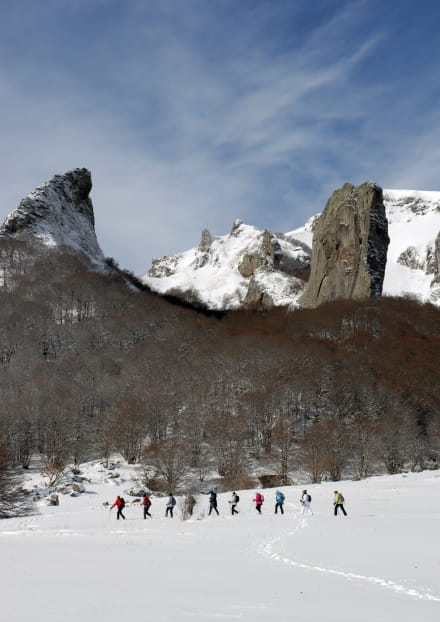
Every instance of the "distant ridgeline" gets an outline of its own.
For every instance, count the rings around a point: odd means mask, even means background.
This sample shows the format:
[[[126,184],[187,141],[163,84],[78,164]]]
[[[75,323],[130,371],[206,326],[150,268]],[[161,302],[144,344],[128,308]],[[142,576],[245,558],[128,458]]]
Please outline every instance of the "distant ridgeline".
[[[311,307],[340,298],[357,299],[385,295],[414,297],[423,302],[440,303],[440,192],[385,190],[370,181],[356,187],[346,184],[332,195],[321,215],[313,216],[304,227],[282,234],[277,234],[235,221],[229,234],[215,237],[204,229],[199,247],[155,260],[148,274],[137,278],[132,275],[132,284],[139,288],[143,286],[198,307],[218,311],[242,309],[267,310],[276,307],[288,308]],[[96,237],[93,207],[89,194],[92,186],[91,175],[87,169],[76,169],[61,175],[57,175],[34,190],[6,219],[0,229],[0,238],[22,241],[34,241],[53,249],[82,253],[90,261],[90,269],[113,274],[118,265],[105,260]],[[7,275],[8,265],[4,260],[2,279]]]

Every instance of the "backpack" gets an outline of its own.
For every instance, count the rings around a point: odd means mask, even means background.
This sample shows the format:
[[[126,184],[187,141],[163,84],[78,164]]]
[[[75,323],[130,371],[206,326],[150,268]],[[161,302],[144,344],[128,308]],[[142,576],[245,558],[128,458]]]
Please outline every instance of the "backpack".
[[[235,503],[238,503],[240,499],[239,495],[236,494],[235,497]]]
[[[312,500],[312,498],[310,494],[307,494],[307,501],[310,503]]]
[[[120,500],[120,507],[122,510],[125,506],[125,501],[123,497],[121,497]]]
[[[339,501],[340,503],[344,503],[345,500],[342,494],[340,492],[339,497]]]
[[[173,495],[172,500],[172,505],[175,506],[176,504],[176,500]]]

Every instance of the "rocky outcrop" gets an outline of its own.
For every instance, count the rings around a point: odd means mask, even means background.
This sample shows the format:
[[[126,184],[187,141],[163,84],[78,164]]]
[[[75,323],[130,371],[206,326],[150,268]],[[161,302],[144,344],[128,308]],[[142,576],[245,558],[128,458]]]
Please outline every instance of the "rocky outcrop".
[[[315,227],[313,237],[311,275],[305,291],[299,301],[301,306],[314,307],[324,302],[340,298],[361,298],[381,295],[386,263],[387,250],[389,242],[387,221],[381,188],[371,182],[367,182],[356,188],[348,183],[334,192]]]
[[[199,244],[198,249],[196,260],[194,265],[195,269],[199,269],[206,265],[209,261],[210,257],[210,250],[212,242],[212,237],[208,229],[204,229],[202,232],[201,240]]]
[[[433,241],[426,246],[424,255],[421,257],[417,249],[413,246],[409,247],[398,256],[398,263],[412,270],[421,270],[426,274],[435,276],[439,274],[439,237],[436,242]]]
[[[435,240],[435,247],[433,257],[433,271],[434,277],[431,283],[431,301],[438,304],[440,300],[440,230]]]
[[[243,306],[247,309],[269,310],[275,306],[273,298],[266,290],[263,283],[260,283],[256,277],[252,276],[249,281],[247,293],[243,302]]]
[[[436,238],[435,249],[435,266],[436,274],[440,279],[440,230]]]
[[[397,261],[401,265],[405,266],[413,270],[425,270],[427,261],[421,259],[418,253],[416,248],[414,246],[410,246],[404,251],[400,254]]]
[[[198,247],[199,252],[204,253],[205,253],[209,252],[212,242],[212,237],[208,229],[204,229],[201,236],[201,240]]]
[[[244,277],[250,277],[254,274],[256,270],[263,266],[272,268],[274,260],[274,250],[272,244],[272,234],[267,230],[265,230],[262,235],[260,248],[251,253],[246,253],[244,254],[241,262],[238,267],[240,274]]]
[[[49,246],[66,246],[85,253],[96,264],[104,263],[104,257],[97,241],[94,226],[95,222],[92,202],[89,196],[92,186],[91,174],[86,168],[78,168],[61,175],[56,175],[51,179],[35,189],[32,193],[21,201],[17,209],[8,216],[0,228],[0,237],[23,239],[29,240],[33,237]]]

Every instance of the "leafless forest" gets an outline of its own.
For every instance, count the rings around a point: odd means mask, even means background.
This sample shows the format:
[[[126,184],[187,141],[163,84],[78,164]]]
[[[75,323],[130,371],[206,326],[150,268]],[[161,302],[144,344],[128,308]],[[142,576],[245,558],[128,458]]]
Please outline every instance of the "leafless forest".
[[[0,242],[0,336],[1,456],[0,472],[13,465],[27,469],[32,455],[40,454],[47,474],[55,482],[67,464],[78,464],[92,457],[106,460],[115,450],[131,463],[144,462],[151,490],[177,489],[189,471],[201,480],[215,470],[223,488],[252,486],[251,474],[259,472],[261,485],[287,483],[292,472],[299,469],[315,482],[349,476],[362,478],[373,472],[392,472],[436,466],[440,448],[440,310],[411,300],[387,298],[336,302],[311,310],[209,314],[134,288],[121,273],[109,277],[90,271],[86,258],[12,240]]]

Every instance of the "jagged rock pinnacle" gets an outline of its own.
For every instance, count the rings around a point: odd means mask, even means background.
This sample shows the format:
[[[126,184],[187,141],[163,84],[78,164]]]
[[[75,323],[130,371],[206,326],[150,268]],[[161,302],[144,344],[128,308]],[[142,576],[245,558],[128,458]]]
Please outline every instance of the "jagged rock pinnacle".
[[[388,232],[388,224],[385,212],[382,189],[370,181],[356,187],[348,183],[334,192],[328,203],[315,228],[313,238],[311,275],[305,291],[300,300],[301,306],[314,307],[337,298],[359,298],[381,295],[389,241]]]
[[[0,229],[0,236],[21,238],[33,236],[49,246],[67,246],[86,253],[94,262],[101,263],[104,258],[96,238],[94,227],[95,221],[92,200],[88,197],[92,187],[91,172],[84,168],[78,168],[67,172],[63,175],[56,175],[48,181],[39,186],[20,202],[19,206],[5,220]]]

